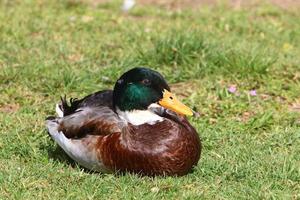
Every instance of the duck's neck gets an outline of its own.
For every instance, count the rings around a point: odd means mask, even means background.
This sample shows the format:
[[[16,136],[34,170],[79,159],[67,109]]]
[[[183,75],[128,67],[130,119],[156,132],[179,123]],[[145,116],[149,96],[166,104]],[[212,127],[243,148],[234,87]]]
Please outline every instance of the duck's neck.
[[[136,110],[126,111],[122,111],[118,108],[117,107],[116,111],[120,118],[127,122],[128,123],[138,126],[138,125],[147,124],[154,125],[155,123],[163,121],[163,117],[162,117],[158,115],[152,111],[151,107],[156,105],[152,105],[146,110]]]

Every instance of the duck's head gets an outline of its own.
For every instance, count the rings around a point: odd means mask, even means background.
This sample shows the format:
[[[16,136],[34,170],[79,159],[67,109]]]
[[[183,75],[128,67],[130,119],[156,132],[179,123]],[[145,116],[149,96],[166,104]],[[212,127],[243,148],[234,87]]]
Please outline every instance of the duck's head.
[[[158,105],[173,111],[179,114],[184,115],[193,115],[193,111],[188,107],[182,103],[171,93],[170,88],[165,80],[161,74],[153,70],[146,68],[133,68],[127,72],[122,75],[117,81],[114,88],[113,97],[113,104],[115,109],[125,112],[126,111],[147,110],[154,105]]]

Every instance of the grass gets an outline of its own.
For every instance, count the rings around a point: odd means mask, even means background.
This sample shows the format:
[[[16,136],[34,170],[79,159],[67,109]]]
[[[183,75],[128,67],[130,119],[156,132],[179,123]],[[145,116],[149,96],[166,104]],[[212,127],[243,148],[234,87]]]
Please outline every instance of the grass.
[[[95,7],[81,1],[70,0],[64,1],[0,1],[0,150],[0,199],[181,199],[300,199],[300,115],[296,108],[300,103],[300,45],[300,28],[299,13],[267,5],[236,10],[231,9],[223,5],[199,10],[167,11],[162,8],[137,6],[129,15],[120,13],[118,1]],[[191,122],[197,129],[203,141],[203,152],[200,162],[193,172],[183,177],[159,177],[151,178],[128,174],[122,176],[92,173],[85,171],[70,160],[47,135],[44,125],[45,117],[54,113],[54,105],[58,100],[60,95],[66,94],[70,97],[81,97],[95,91],[112,87],[118,76],[132,67],[142,65],[149,66],[163,74],[183,101],[203,114],[200,118],[190,118]],[[238,90],[236,94],[229,93],[227,89],[230,85],[236,85]],[[252,89],[257,90],[257,96],[250,96],[248,91]]]

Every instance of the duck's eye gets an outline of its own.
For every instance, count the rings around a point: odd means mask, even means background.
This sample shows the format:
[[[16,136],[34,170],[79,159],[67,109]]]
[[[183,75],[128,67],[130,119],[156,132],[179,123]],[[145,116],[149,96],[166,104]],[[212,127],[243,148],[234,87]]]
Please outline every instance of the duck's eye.
[[[125,81],[123,79],[119,79],[117,82],[119,84],[121,84]]]
[[[149,79],[144,79],[140,82],[142,82],[142,84],[146,85],[150,85],[151,83]]]

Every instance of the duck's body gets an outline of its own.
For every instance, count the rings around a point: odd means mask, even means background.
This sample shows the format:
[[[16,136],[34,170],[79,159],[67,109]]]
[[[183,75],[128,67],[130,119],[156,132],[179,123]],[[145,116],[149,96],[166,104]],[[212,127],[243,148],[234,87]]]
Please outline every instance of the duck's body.
[[[69,156],[81,165],[89,169],[101,172],[132,172],[147,175],[183,175],[189,172],[198,161],[200,157],[201,149],[201,145],[199,137],[197,133],[184,116],[179,115],[174,112],[159,106],[147,106],[149,109],[141,110],[121,110],[114,105],[116,86],[114,91],[108,90],[96,93],[79,100],[72,101],[69,107],[64,98],[58,107],[57,111],[60,116],[57,118],[47,119],[47,125],[48,131],[51,136],[64,150]]]

